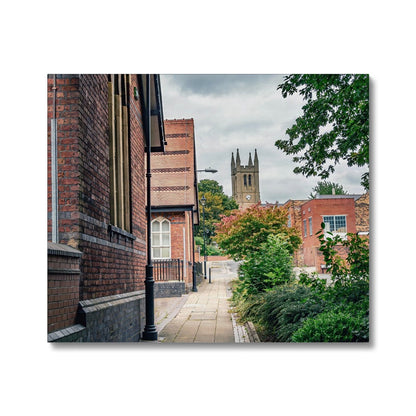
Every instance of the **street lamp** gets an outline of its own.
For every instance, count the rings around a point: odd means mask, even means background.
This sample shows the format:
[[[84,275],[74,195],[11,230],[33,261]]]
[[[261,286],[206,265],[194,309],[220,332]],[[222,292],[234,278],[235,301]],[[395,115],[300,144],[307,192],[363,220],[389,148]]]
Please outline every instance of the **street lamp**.
[[[197,172],[205,172],[214,173],[219,172],[216,169],[208,168],[205,169],[197,170]]]
[[[205,220],[205,211],[206,199],[204,195],[203,195],[200,202],[201,202],[203,213],[203,237],[204,257],[204,279],[206,279],[207,278],[206,273],[206,261],[207,257],[206,252],[206,239]]]

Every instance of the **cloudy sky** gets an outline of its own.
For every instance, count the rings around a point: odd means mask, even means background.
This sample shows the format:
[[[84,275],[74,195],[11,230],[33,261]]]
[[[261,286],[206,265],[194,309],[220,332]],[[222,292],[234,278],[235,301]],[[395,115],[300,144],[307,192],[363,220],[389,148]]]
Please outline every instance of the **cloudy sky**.
[[[254,149],[257,148],[260,167],[260,195],[263,202],[284,202],[290,199],[305,199],[319,180],[319,177],[307,178],[293,173],[294,164],[291,156],[286,155],[274,145],[276,139],[286,137],[285,132],[301,114],[302,100],[297,95],[284,99],[276,89],[278,84],[283,81],[283,75],[267,75],[248,74],[244,75],[161,75],[164,116],[166,119],[181,118],[194,118],[198,169],[211,167],[217,169],[218,173],[199,173],[199,179],[214,179],[223,185],[225,194],[231,195],[231,184],[230,167],[231,153],[239,149],[242,164],[248,164],[249,152],[254,156]],[[335,172],[328,180],[342,184],[349,193],[363,193],[360,178],[365,169],[348,167],[344,165],[338,165]]]

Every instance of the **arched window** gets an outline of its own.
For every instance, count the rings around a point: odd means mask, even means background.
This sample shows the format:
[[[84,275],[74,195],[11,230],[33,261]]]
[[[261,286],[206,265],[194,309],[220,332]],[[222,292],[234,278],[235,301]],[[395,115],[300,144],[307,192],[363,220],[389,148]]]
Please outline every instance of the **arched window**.
[[[243,176],[244,184],[244,186],[247,186],[247,176],[245,173]]]
[[[171,258],[171,252],[170,223],[168,219],[161,217],[159,217],[152,221],[151,227],[152,233],[152,258],[157,259],[167,259]]]
[[[251,180],[251,175],[248,175],[248,181],[250,187],[252,185]]]

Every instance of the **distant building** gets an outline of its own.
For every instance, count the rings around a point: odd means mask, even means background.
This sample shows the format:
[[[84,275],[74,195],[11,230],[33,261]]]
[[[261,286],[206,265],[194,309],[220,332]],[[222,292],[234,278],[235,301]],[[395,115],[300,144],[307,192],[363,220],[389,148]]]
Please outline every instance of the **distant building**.
[[[152,172],[152,186],[151,190],[152,212],[152,253],[155,269],[155,279],[168,281],[181,280],[185,282],[185,289],[189,290],[192,286],[193,279],[194,247],[194,226],[199,223],[195,148],[195,136],[193,119],[164,120],[165,137],[167,144],[166,151],[153,153],[151,158]],[[178,291],[170,292],[177,295]],[[165,296],[170,296],[167,290]]]
[[[319,250],[320,244],[319,240],[316,234],[321,228],[321,224],[325,223],[325,231],[331,232],[334,235],[339,235],[344,238],[347,233],[352,233],[369,234],[369,193],[362,195],[318,195],[317,198],[309,200],[288,200],[282,207],[288,210],[288,226],[297,228],[301,234],[302,238],[302,246],[295,255],[295,266],[304,266],[315,267],[317,272],[321,273],[326,271],[326,266],[323,255]],[[347,254],[345,247],[338,244],[335,248],[342,258],[346,258]]]
[[[257,152],[255,148],[254,160],[254,164],[252,160],[251,153],[249,155],[248,165],[241,165],[239,149],[237,149],[236,158],[234,161],[234,155],[232,152],[231,165],[232,197],[238,204],[240,209],[245,209],[255,204],[260,202],[259,173],[259,162]]]

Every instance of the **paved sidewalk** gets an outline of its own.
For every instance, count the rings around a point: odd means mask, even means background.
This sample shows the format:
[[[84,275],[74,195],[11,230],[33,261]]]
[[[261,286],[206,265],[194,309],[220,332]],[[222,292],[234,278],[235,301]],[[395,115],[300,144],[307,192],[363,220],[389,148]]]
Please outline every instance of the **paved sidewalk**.
[[[236,278],[236,271],[231,269],[229,262],[213,262],[212,267],[212,279],[210,284],[208,278],[198,286],[198,292],[192,292],[182,297],[165,302],[171,309],[167,314],[175,317],[168,322],[163,322],[164,317],[159,315],[159,324],[157,323],[159,334],[159,342],[170,343],[235,343],[233,323],[229,311],[230,307],[228,299],[231,295],[229,285],[230,281]],[[163,309],[161,305],[164,301],[160,300],[156,308]]]

